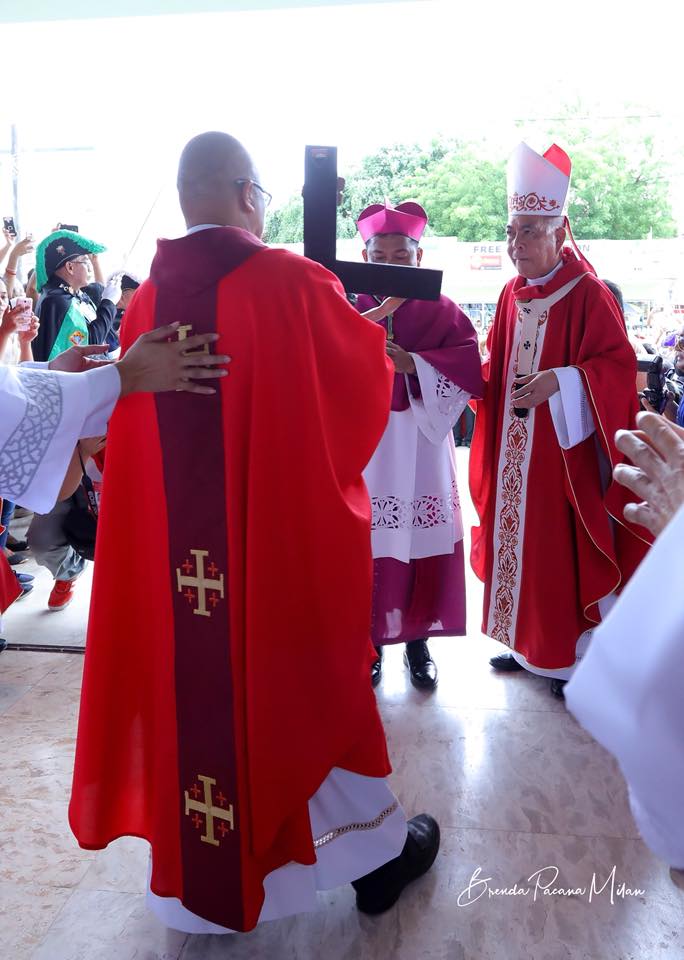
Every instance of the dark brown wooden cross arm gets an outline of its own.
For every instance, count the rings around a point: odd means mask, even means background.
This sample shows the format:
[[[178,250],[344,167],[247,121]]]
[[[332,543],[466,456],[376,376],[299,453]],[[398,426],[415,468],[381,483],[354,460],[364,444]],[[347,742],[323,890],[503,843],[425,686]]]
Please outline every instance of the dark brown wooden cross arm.
[[[338,260],[336,255],[338,186],[337,165],[337,148],[328,146],[307,146],[305,152],[304,217],[304,255],[322,264],[336,274],[348,293],[403,297],[409,299],[438,300],[441,292],[442,272],[431,269]]]

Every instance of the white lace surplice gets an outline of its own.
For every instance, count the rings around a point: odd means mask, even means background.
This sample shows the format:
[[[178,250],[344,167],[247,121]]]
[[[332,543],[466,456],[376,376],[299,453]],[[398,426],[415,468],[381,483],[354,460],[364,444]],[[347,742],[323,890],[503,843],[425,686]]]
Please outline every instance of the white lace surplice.
[[[456,482],[455,456],[452,429],[464,410],[470,396],[416,354],[412,354],[421,389],[421,398],[410,397],[410,409],[391,412],[389,422],[381,441],[364,474],[371,498],[373,512],[372,545],[374,558],[389,557],[403,561],[453,553],[455,543],[463,539],[463,529]]]
[[[80,374],[48,372],[45,365],[0,366],[0,496],[40,513],[47,513],[55,502],[77,442],[80,438],[103,435],[121,388],[119,374],[114,366],[105,366]]]

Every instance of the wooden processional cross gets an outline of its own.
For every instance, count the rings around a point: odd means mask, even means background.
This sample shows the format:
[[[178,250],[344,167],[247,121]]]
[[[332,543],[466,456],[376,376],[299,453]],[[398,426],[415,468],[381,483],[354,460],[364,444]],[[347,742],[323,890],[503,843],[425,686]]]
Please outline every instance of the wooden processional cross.
[[[337,275],[348,293],[377,295],[383,297],[391,296],[415,299],[439,300],[443,272],[431,269],[338,260],[336,255],[337,235],[338,177],[337,172],[337,148],[330,146],[307,146],[305,150],[304,217],[304,255],[322,264]]]

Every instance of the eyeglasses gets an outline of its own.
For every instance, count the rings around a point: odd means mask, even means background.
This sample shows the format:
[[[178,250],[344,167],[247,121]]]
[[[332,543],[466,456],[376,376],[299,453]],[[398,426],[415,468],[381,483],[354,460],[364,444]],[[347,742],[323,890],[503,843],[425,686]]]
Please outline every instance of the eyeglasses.
[[[88,257],[76,257],[71,259],[67,262],[80,264],[85,265],[89,265],[91,262]]]
[[[250,178],[239,178],[234,181],[235,184],[240,185],[247,183],[251,184],[257,188],[262,194],[264,198],[264,206],[268,207],[272,200],[272,194],[264,189],[259,183]]]

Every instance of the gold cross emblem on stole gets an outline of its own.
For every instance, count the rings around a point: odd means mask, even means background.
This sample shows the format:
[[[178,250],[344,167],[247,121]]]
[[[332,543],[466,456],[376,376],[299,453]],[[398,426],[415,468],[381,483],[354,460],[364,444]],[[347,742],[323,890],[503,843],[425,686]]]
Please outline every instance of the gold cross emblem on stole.
[[[180,326],[178,329],[178,341],[180,342],[187,339],[192,331],[192,324],[186,324]],[[205,344],[200,348],[193,351],[187,351],[190,352],[201,352],[209,354],[209,345]]]
[[[223,839],[229,830],[234,830],[234,817],[232,804],[225,808],[221,806],[214,806],[212,798],[212,789],[216,784],[216,780],[199,774],[198,779],[204,786],[204,803],[198,800],[201,790],[195,783],[190,791],[184,791],[186,816],[194,812],[193,822],[198,829],[201,823],[200,814],[205,816],[205,833],[200,837],[201,841],[219,847],[220,841],[215,837],[214,828],[214,819],[220,819],[218,829]],[[216,798],[220,803],[227,802],[227,798],[220,791]],[[189,796],[193,793],[193,799]]]
[[[211,612],[207,608],[207,591],[213,591],[209,599],[214,609],[219,601],[216,591],[220,592],[220,598],[224,600],[224,577],[222,573],[217,579],[206,579],[204,563],[209,551],[197,550],[190,550],[190,554],[195,557],[196,567],[196,576],[192,577],[188,575],[192,569],[192,563],[187,558],[180,568],[176,568],[178,592],[183,593],[183,589],[187,588],[185,595],[189,601],[195,600],[192,589],[197,591],[198,606],[193,610],[194,615],[211,616]],[[218,571],[216,565],[212,562],[208,568],[210,575],[215,578]],[[181,571],[185,571],[185,577]]]

